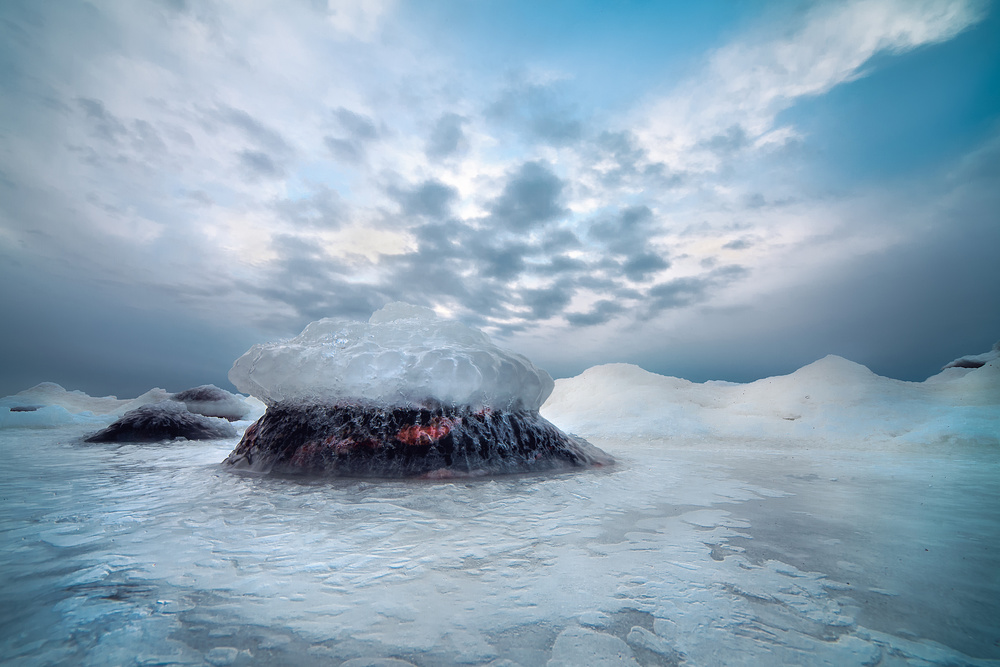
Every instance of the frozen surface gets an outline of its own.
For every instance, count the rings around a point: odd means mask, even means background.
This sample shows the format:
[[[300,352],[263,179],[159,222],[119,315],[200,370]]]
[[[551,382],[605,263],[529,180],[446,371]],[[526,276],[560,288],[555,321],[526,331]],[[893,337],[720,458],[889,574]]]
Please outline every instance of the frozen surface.
[[[359,403],[401,407],[465,406],[512,410],[537,410],[552,390],[553,379],[523,356],[497,348],[485,334],[455,321],[440,319],[429,309],[395,302],[374,313],[368,323],[339,319],[324,319],[309,324],[295,339],[256,345],[236,361],[228,377],[238,389],[271,405],[283,402]]]
[[[952,368],[924,383],[897,383],[830,357],[789,376],[747,385],[685,383],[620,367],[591,369],[585,377],[560,382],[542,413],[616,456],[616,466],[551,477],[531,476],[443,482],[329,480],[314,482],[228,473],[218,466],[236,440],[150,445],[82,444],[82,425],[0,431],[0,662],[17,665],[228,664],[363,665],[367,664],[498,665],[997,665],[1000,660],[1000,486],[995,367]],[[623,391],[643,409],[618,400]]]

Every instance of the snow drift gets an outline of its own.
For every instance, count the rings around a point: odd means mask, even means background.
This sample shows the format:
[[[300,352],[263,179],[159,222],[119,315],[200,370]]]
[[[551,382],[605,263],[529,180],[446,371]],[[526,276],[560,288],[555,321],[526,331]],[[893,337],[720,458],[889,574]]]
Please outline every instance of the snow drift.
[[[790,374],[743,384],[714,381],[699,383],[657,375],[630,364],[608,364],[590,368],[577,377],[557,380],[553,393],[542,409],[543,415],[566,430],[591,438],[627,437],[649,439],[663,439],[712,446],[733,442],[751,446],[755,443],[800,447],[817,442],[852,447],[881,442],[935,444],[956,438],[986,444],[1000,444],[1000,360],[995,352],[975,357],[983,363],[977,367],[948,365],[942,372],[922,382],[908,382],[878,376],[864,366],[831,354]]]

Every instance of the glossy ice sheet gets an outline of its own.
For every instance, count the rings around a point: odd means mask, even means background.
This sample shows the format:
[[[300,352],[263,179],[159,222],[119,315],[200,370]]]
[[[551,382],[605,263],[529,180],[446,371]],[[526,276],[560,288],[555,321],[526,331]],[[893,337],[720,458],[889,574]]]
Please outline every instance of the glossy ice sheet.
[[[234,441],[133,446],[80,444],[77,431],[3,431],[0,444],[5,463],[0,473],[0,660],[15,664],[335,664],[357,657],[396,657],[421,665],[480,664],[506,659],[525,665],[614,664],[973,664],[998,657],[1000,467],[993,452],[984,450],[927,453],[743,452],[733,445],[711,452],[672,448],[667,444],[596,441],[620,461],[614,468],[558,475],[455,482],[302,481],[232,474],[219,467]]]

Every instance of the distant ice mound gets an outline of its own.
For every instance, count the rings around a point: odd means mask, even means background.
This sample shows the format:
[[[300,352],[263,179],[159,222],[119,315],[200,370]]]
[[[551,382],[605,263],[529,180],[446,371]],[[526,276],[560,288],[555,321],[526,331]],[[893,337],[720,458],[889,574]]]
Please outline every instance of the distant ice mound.
[[[579,438],[564,433],[537,414],[540,406],[552,391],[553,380],[524,357],[495,347],[485,334],[456,322],[437,319],[432,310],[396,303],[377,311],[367,323],[326,319],[308,325],[301,335],[287,341],[255,346],[236,362],[228,377],[240,389],[266,402],[266,413],[250,427],[224,464],[252,471],[336,476],[441,478],[538,471],[612,463],[611,457]]]
[[[866,367],[832,354],[784,376],[769,377],[748,383],[712,382],[699,383],[654,374],[630,364],[610,364],[592,367],[577,377],[559,380],[541,412],[554,423],[590,438],[668,440],[693,446],[716,447],[726,443],[742,447],[771,447],[779,443],[796,446],[883,447],[965,442],[991,446],[1000,445],[1000,354],[993,352],[963,358],[923,382],[909,382],[879,376]]]
[[[237,421],[245,418],[251,412],[251,407],[239,397],[212,384],[208,384],[192,388],[173,395],[172,400],[183,403],[190,412],[206,416],[223,418],[229,421]]]
[[[943,367],[942,370],[946,370],[951,368],[974,369],[980,368],[991,362],[997,361],[1000,357],[1000,340],[993,345],[992,349],[988,352],[977,355],[967,355],[954,360]]]
[[[395,302],[374,313],[368,323],[339,319],[324,319],[311,323],[297,336],[289,340],[256,345],[236,361],[228,377],[239,390],[272,405],[283,403],[343,402],[362,405],[419,408],[454,406],[508,410],[538,410],[553,389],[553,379],[523,356],[497,348],[484,333],[454,321],[440,319],[429,309]]]
[[[177,438],[185,438],[189,440],[199,440],[235,437],[237,434],[233,426],[223,419],[195,414],[189,411],[179,402],[170,400],[152,404],[147,404],[129,412],[106,428],[87,438],[86,442],[155,442]]]

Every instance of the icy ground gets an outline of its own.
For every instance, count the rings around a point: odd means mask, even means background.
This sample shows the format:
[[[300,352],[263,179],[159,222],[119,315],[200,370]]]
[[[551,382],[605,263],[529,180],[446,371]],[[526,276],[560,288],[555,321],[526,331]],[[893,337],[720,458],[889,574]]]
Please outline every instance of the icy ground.
[[[304,481],[232,474],[218,467],[235,440],[134,445],[82,444],[80,438],[100,427],[101,418],[79,410],[46,414],[4,413],[0,448],[0,663],[19,665],[231,664],[376,665],[362,658],[391,657],[419,665],[676,665],[1000,665],[1000,399],[995,368],[953,369],[925,383],[897,383],[833,357],[791,375],[748,385],[693,384],[620,366],[602,367],[558,384],[542,413],[617,457],[615,467],[561,475],[454,482]]]

